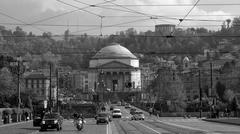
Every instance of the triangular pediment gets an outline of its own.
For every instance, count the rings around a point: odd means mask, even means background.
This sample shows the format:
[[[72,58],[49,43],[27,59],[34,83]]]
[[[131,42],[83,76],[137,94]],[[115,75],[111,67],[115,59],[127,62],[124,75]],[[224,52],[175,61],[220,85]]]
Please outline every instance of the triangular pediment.
[[[111,61],[113,62],[109,62],[105,64],[98,66],[98,68],[133,68],[133,67],[124,63],[123,63],[116,61]]]

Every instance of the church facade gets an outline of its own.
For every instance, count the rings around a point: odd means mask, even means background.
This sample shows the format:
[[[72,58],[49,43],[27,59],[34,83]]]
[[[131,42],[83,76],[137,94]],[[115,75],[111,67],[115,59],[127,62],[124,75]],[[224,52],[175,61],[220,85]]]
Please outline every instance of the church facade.
[[[112,100],[124,100],[128,99],[128,100],[137,98],[136,93],[141,93],[141,71],[139,67],[139,59],[134,55],[126,48],[116,43],[114,43],[110,45],[103,48],[99,51],[96,54],[96,55],[91,58],[89,65],[89,71],[88,76],[89,82],[88,80],[89,89],[91,89],[98,95],[100,100],[102,100],[106,101],[111,99]]]

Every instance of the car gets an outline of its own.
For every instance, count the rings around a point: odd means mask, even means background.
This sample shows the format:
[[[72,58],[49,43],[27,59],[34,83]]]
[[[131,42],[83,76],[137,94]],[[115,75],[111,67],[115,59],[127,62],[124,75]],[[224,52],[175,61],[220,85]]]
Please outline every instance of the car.
[[[110,106],[110,110],[111,112],[114,108],[114,106]]]
[[[42,120],[41,115],[34,115],[33,120],[33,126],[36,127],[41,126],[41,124]]]
[[[117,106],[121,106],[122,102],[121,104],[121,101],[118,101],[117,104]]]
[[[125,106],[126,109],[131,108],[130,104],[127,103]]]
[[[107,123],[111,122],[111,118],[109,114],[110,113],[98,113],[95,118],[96,120],[96,124],[103,123],[109,124]]]
[[[121,118],[122,116],[121,110],[119,109],[113,109],[112,113],[112,117],[115,118]]]
[[[57,131],[60,131],[62,128],[63,117],[58,113],[46,113],[43,118],[41,124],[41,129],[39,130],[43,131],[49,129],[57,129]]]
[[[135,113],[136,109],[135,108],[131,108],[130,110],[130,114],[133,115]]]
[[[133,115],[131,119],[134,120],[144,120],[145,118],[144,114],[142,113],[144,112],[136,111]]]

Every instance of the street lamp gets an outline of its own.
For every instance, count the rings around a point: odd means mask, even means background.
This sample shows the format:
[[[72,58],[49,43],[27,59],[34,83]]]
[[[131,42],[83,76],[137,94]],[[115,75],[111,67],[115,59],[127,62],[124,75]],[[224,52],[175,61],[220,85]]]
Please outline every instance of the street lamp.
[[[102,70],[101,71],[99,75],[99,82],[98,89],[99,89],[101,90],[100,91],[98,91],[99,94],[100,92],[101,91],[102,93],[102,98],[101,99],[103,103],[104,101],[104,83],[103,76],[104,74]]]
[[[25,66],[27,65],[25,64],[26,62],[22,60],[23,59],[19,56],[18,56],[15,61],[11,62],[10,65],[13,66],[17,66],[17,82],[18,96],[18,101],[17,116],[17,121],[20,121],[20,117],[19,115],[20,111],[21,99],[20,92],[21,94],[20,83],[20,74],[21,76],[24,72],[25,71],[21,71],[21,67],[22,65]]]

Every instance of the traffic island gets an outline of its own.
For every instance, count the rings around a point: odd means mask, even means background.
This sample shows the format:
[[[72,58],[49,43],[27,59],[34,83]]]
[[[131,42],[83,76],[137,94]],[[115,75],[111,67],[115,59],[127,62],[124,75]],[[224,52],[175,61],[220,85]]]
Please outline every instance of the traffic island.
[[[240,125],[240,118],[208,118],[204,119],[201,120],[211,122],[221,123],[233,125]]]

